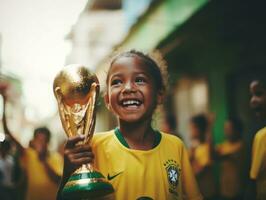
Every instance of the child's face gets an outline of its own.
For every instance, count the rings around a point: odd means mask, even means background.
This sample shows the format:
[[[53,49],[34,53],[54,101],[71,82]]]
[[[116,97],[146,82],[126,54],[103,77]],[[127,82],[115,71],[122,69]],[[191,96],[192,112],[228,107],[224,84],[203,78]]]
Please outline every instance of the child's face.
[[[256,116],[261,118],[262,117],[266,117],[266,90],[263,86],[259,81],[252,81],[250,85],[250,91],[251,95],[250,104],[251,108],[255,111]]]
[[[132,57],[123,57],[119,58],[113,63],[109,72],[109,76],[107,88],[107,93],[105,97],[105,100],[108,108],[117,115],[120,120],[127,122],[136,122],[147,119],[151,119],[153,111],[156,107],[156,104],[161,102],[162,94],[156,89],[154,79],[149,72],[148,68],[142,60],[136,56]]]
[[[48,139],[46,135],[42,133],[37,133],[33,139],[32,142],[32,144],[35,150],[36,149],[38,151],[46,151],[48,147]]]

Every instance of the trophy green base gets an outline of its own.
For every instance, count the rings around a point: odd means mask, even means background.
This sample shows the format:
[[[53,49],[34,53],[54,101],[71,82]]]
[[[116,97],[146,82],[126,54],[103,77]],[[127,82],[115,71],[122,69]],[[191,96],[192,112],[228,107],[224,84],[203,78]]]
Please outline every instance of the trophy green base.
[[[62,191],[62,197],[65,199],[81,200],[85,199],[88,200],[106,196],[114,192],[114,190],[111,184],[106,181],[104,176],[101,173],[94,170],[89,169],[84,166],[74,172],[64,187]]]

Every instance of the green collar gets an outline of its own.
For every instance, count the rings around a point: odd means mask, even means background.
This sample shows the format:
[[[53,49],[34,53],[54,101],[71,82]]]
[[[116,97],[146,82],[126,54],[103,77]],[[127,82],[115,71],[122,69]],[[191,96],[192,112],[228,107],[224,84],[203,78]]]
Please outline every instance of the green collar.
[[[122,145],[128,148],[130,148],[128,144],[124,138],[121,132],[117,126],[114,131],[117,138],[119,140]],[[154,148],[158,145],[159,145],[160,142],[162,137],[161,133],[159,131],[155,131],[155,139],[153,147]]]

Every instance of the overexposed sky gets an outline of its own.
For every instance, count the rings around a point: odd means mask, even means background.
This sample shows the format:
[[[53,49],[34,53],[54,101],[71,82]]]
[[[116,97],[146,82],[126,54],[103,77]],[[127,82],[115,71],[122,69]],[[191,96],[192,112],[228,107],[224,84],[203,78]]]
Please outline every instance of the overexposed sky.
[[[53,80],[56,74],[64,64],[66,56],[70,50],[71,44],[63,38],[70,32],[72,26],[77,20],[79,15],[84,8],[88,0],[0,0],[0,32],[2,36],[2,68],[6,71],[12,72],[22,79],[23,87],[23,100],[26,107],[26,113],[28,117],[36,120],[40,120],[53,114],[57,108],[53,94],[52,87]]]

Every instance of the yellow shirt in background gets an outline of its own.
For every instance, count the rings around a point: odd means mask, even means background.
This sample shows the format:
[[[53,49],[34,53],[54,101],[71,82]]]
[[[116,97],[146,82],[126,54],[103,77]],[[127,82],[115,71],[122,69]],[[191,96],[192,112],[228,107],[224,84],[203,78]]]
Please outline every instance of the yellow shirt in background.
[[[27,148],[29,149],[26,149],[21,161],[22,165],[26,172],[27,179],[27,183],[26,200],[55,200],[58,187],[58,185],[53,182],[49,177],[43,165],[39,159],[38,156],[37,152],[33,149],[31,148]],[[50,153],[48,157],[48,162],[49,166],[51,166],[58,175],[62,175],[62,171],[63,161],[61,156],[57,153]]]
[[[150,150],[145,151],[129,149],[120,142],[113,131],[103,133],[95,134],[92,140],[92,148],[95,155],[95,166],[105,177],[109,177],[109,181],[113,186],[115,190],[115,200],[135,200],[139,199],[164,200],[202,200],[202,197],[198,189],[190,164],[187,152],[181,140],[174,136],[167,134],[161,133],[161,141],[157,146]]]
[[[217,151],[221,154],[219,155],[224,155],[231,154],[237,152],[241,149],[243,148],[243,143],[242,141],[234,142],[234,143],[227,141],[226,141],[221,144],[217,145],[216,150],[217,148]]]
[[[252,150],[252,160],[250,174],[250,178],[256,180],[257,188],[257,199],[261,200],[265,200],[266,198],[266,127],[263,128],[256,133],[253,143]]]
[[[203,172],[196,176],[198,184],[199,184],[200,191],[202,192],[203,196],[209,198],[213,197],[216,193],[216,190],[214,177],[212,167],[212,162],[210,154],[210,147],[208,143],[201,143],[195,148],[194,155],[194,159],[196,163],[202,167],[206,167],[207,169]]]
[[[232,198],[238,196],[243,192],[244,182],[244,173],[245,167],[244,169],[245,159],[245,151],[244,146],[242,141],[234,142],[234,143],[227,141],[217,146],[216,149],[221,156],[228,156],[224,158],[223,158],[221,162],[220,186],[220,192],[223,197]]]
[[[207,166],[211,165],[212,161],[211,162],[210,152],[210,148],[208,143],[203,143],[201,144],[200,144],[196,147],[195,152],[195,159],[200,166]]]

